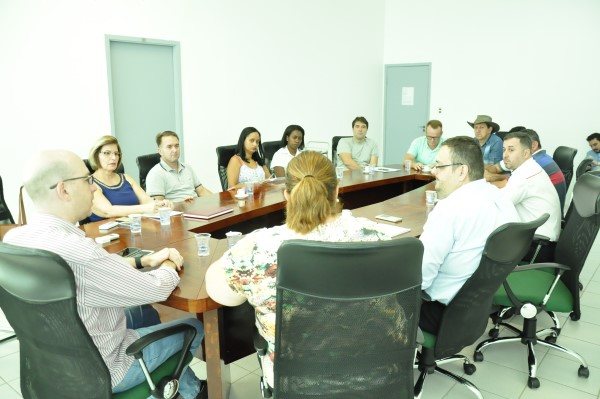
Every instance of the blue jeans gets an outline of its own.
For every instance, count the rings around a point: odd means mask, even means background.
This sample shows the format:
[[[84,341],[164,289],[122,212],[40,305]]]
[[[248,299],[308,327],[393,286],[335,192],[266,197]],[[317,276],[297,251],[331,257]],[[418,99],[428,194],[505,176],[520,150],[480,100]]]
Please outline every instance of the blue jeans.
[[[167,360],[172,355],[181,350],[183,343],[183,334],[177,334],[162,339],[149,345],[143,349],[143,358],[147,368],[151,372]],[[204,336],[202,323],[198,320],[193,318],[189,318],[136,329],[140,336],[145,336],[151,332],[175,325],[183,323],[189,324],[196,328],[197,334],[191,346],[190,352],[194,355]],[[179,393],[183,399],[194,399],[200,391],[200,381],[189,367],[185,367],[179,381]],[[147,381],[140,366],[139,361],[135,360],[122,381],[113,388],[112,392],[116,393],[124,391]]]
[[[149,304],[144,305],[134,306],[125,309],[126,323],[127,329],[137,330],[138,328],[154,326],[161,323],[158,312]]]

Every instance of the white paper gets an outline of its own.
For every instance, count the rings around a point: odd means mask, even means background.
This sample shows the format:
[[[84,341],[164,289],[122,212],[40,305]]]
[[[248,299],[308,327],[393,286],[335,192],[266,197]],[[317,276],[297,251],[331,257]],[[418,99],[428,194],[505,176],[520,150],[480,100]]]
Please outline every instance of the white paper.
[[[381,232],[386,234],[391,237],[393,237],[406,233],[410,231],[410,228],[406,228],[389,224],[379,223],[377,223],[377,225],[376,229]]]
[[[402,87],[402,96],[401,105],[409,106],[413,106],[414,104],[414,87]]]
[[[147,217],[155,219],[160,219],[160,217],[159,213],[154,213],[152,214],[146,213],[141,216],[146,217]],[[181,211],[171,211],[170,214],[170,216],[174,216],[184,213]]]

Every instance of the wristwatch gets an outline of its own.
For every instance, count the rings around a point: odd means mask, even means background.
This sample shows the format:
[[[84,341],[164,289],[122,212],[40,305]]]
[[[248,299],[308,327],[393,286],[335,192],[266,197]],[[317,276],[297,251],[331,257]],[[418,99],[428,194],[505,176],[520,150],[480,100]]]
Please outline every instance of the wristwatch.
[[[135,259],[135,264],[137,269],[142,269],[143,267],[141,259],[141,256],[137,256],[133,259]]]

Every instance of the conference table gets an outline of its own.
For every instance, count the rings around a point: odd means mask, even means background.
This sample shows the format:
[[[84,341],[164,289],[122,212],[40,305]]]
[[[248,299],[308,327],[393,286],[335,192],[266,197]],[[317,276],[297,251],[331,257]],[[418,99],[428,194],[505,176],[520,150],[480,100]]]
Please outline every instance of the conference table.
[[[180,273],[181,281],[168,299],[161,304],[184,311],[195,313],[203,320],[205,333],[204,348],[210,399],[228,398],[230,383],[229,364],[254,352],[252,337],[254,326],[254,311],[248,303],[235,307],[224,307],[211,299],[206,292],[205,273],[209,266],[227,250],[226,231],[238,231],[246,234],[258,228],[283,224],[285,219],[285,200],[283,194],[285,183],[280,179],[262,183],[255,188],[254,195],[242,200],[235,198],[234,193],[227,191],[197,198],[191,201],[175,203],[175,210],[186,213],[219,208],[232,208],[231,212],[206,220],[190,219],[180,215],[172,216],[170,226],[161,226],[159,220],[146,217],[142,218],[142,233],[132,234],[128,228],[118,227],[106,232],[98,228],[104,221],[87,224],[82,227],[88,237],[96,237],[111,233],[118,233],[120,238],[105,245],[107,252],[116,253],[127,247],[134,247],[156,250],[166,247],[176,248],[184,257],[184,266]],[[425,190],[433,189],[433,176],[427,173],[405,172],[397,165],[390,165],[400,170],[389,172],[377,171],[373,174],[365,174],[360,171],[346,171],[340,182],[339,197],[345,209],[351,209],[354,215],[371,219],[383,213],[403,218],[399,225],[411,229],[400,237],[419,236],[430,209],[425,204]],[[211,233],[210,256],[198,257],[194,235],[201,232]]]

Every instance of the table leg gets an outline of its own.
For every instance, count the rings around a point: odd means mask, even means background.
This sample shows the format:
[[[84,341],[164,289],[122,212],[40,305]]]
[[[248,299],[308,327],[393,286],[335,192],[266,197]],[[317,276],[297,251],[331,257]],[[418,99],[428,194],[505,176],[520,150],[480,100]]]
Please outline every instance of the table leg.
[[[228,399],[231,385],[230,367],[221,360],[219,336],[219,325],[218,310],[212,310],[207,312],[203,313],[205,337],[205,358],[207,370],[208,393],[210,399]]]

